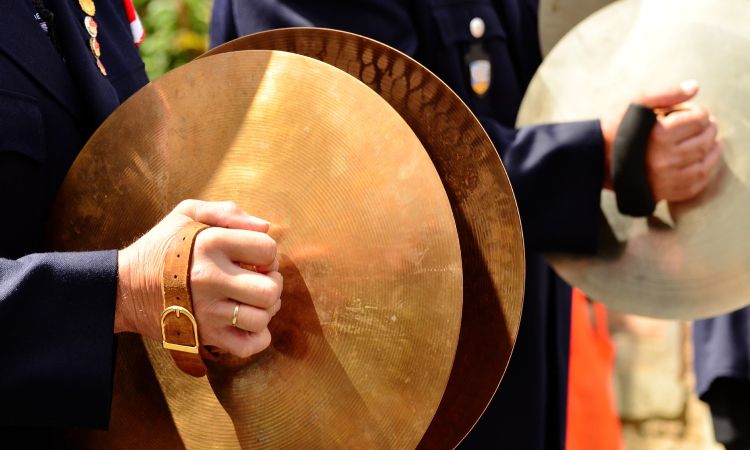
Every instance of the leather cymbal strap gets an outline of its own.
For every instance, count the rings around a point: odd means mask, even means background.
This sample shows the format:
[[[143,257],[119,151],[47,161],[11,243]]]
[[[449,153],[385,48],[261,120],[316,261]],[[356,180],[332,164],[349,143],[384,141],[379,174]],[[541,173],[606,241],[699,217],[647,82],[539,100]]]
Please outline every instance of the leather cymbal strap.
[[[208,226],[198,222],[190,222],[178,231],[167,252],[163,272],[163,286],[164,310],[161,316],[163,347],[169,350],[177,366],[186,373],[196,377],[201,377],[207,374],[207,369],[199,353],[198,327],[193,312],[190,284],[190,271],[192,259],[192,250],[197,234]]]

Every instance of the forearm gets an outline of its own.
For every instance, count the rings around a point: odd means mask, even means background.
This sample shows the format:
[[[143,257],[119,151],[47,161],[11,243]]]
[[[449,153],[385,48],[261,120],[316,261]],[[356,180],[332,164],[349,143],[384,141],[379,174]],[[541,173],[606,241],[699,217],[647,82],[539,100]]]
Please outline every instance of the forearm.
[[[114,359],[114,317],[117,280],[117,251],[35,254],[16,260],[0,259],[0,340],[6,344],[3,354],[3,374],[0,378],[0,392],[4,406],[0,411],[0,424],[13,424],[106,426],[109,420]]]

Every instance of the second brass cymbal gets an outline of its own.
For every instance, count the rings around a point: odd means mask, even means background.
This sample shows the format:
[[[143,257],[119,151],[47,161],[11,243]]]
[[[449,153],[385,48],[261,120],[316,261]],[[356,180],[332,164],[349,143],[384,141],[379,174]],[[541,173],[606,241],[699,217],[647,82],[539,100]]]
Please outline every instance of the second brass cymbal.
[[[145,343],[160,389],[155,389],[142,351],[128,339],[123,347],[131,354],[120,354],[111,432],[76,438],[92,448],[121,447],[136,434],[139,448],[169,448],[180,443],[188,448],[354,448],[407,448],[417,446],[439,405],[451,370],[461,323],[462,275],[460,247],[450,204],[438,174],[416,135],[394,110],[370,89],[340,70],[310,58],[283,52],[255,51],[218,55],[195,61],[160,78],[131,97],[98,129],[73,165],[61,189],[52,220],[55,249],[80,250],[123,247],[151,227],[182,199],[232,200],[247,211],[272,221],[285,279],[282,309],[269,325],[274,339],[270,348],[243,364],[212,366],[207,381],[182,374],[156,342]],[[151,432],[151,418],[156,418],[166,428]]]
[[[508,177],[495,148],[476,118],[454,92],[436,76],[412,58],[380,42],[348,32],[317,28],[290,28],[263,32],[237,39],[211,50],[207,55],[252,49],[280,50],[308,56],[335,66],[360,80],[381,96],[403,117],[421,141],[440,175],[451,202],[460,240],[464,278],[463,289],[464,299],[461,332],[455,361],[445,394],[432,422],[420,444],[424,448],[450,448],[458,445],[482,414],[496,391],[509,360],[521,318],[524,284],[524,254],[520,220]]]

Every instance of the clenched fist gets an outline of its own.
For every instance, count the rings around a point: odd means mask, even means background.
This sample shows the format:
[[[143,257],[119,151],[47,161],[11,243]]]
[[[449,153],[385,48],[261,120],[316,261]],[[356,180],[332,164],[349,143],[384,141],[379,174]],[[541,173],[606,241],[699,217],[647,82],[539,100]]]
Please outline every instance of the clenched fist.
[[[241,357],[246,357],[264,350],[272,339],[267,324],[281,307],[282,276],[279,272],[275,241],[268,235],[269,223],[245,213],[232,202],[210,202],[187,200],[181,203],[158,224],[134,243],[118,253],[118,289],[115,320],[115,332],[131,331],[156,340],[161,340],[160,316],[163,309],[162,286],[162,271],[170,242],[181,227],[193,220],[211,226],[198,234],[194,244],[190,278],[194,314],[197,322],[201,344],[214,346]],[[233,326],[235,309],[238,315]]]
[[[698,93],[698,84],[693,81],[686,81],[677,87],[636,99],[635,102],[653,109],[657,112],[658,117],[649,138],[646,154],[646,171],[654,200],[680,201],[687,200],[702,192],[710,182],[718,168],[721,151],[716,122],[705,109],[687,102]],[[605,173],[609,176],[612,148],[613,142],[622,116],[613,121],[602,121],[602,131],[605,142],[606,164]],[[612,182],[605,178],[605,188]]]

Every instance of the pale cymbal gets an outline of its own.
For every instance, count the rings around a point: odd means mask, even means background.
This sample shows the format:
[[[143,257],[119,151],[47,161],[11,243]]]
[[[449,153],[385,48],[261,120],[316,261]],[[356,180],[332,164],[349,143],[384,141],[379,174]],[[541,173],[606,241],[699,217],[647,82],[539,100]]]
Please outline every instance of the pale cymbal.
[[[543,57],[548,54],[561,38],[583,20],[590,15],[602,8],[612,3],[613,0],[539,0],[539,12],[538,28],[540,43],[540,47]]]
[[[420,139],[440,174],[451,201],[460,239],[463,264],[464,298],[461,332],[454,366],[442,403],[419,446],[426,448],[448,448],[456,446],[470,430],[484,411],[495,392],[507,365],[517,334],[522,307],[524,283],[524,257],[520,221],[508,178],[495,149],[476,118],[450,88],[420,64],[397,50],[371,39],[342,31],[313,28],[292,28],[263,32],[241,38],[213,49],[207,55],[246,49],[282,50],[315,58],[337,67],[358,78],[384,98],[404,119]]]
[[[734,310],[750,303],[750,242],[745,237],[750,220],[750,159],[745,149],[750,138],[750,123],[746,118],[750,95],[750,68],[745,56],[750,46],[750,3],[744,0],[630,0],[613,4],[588,18],[563,39],[546,58],[532,82],[522,105],[518,125],[586,119],[611,116],[637,95],[673,86],[687,79],[696,79],[702,87],[694,101],[708,109],[717,119],[724,150],[723,156],[725,167],[708,190],[692,201],[658,206],[656,217],[647,220],[626,217],[618,213],[611,192],[602,193],[602,208],[605,218],[599,252],[593,258],[550,254],[549,259],[563,277],[595,299],[606,303],[617,309],[650,316],[685,319],[706,317]]]
[[[54,247],[60,250],[122,248],[152,226],[182,199],[232,200],[247,211],[272,221],[285,276],[284,307],[269,325],[274,338],[270,348],[242,365],[211,367],[209,379],[193,379],[176,369],[168,354],[152,341],[145,344],[164,397],[143,398],[141,385],[149,382],[148,366],[121,353],[115,386],[134,390],[117,392],[111,434],[77,439],[94,446],[122,447],[113,437],[140,434],[139,448],[165,448],[179,441],[188,448],[257,447],[329,448],[334,447],[410,448],[418,444],[439,405],[449,377],[459,334],[462,306],[462,268],[459,240],[450,204],[439,175],[420,142],[404,120],[378,95],[342,71],[313,59],[284,52],[254,51],[211,56],[173,71],[139,91],[112,114],[91,138],[71,169],[61,189],[52,218]],[[152,416],[168,423],[170,409],[179,437],[170,426],[163,433],[147,431]]]

